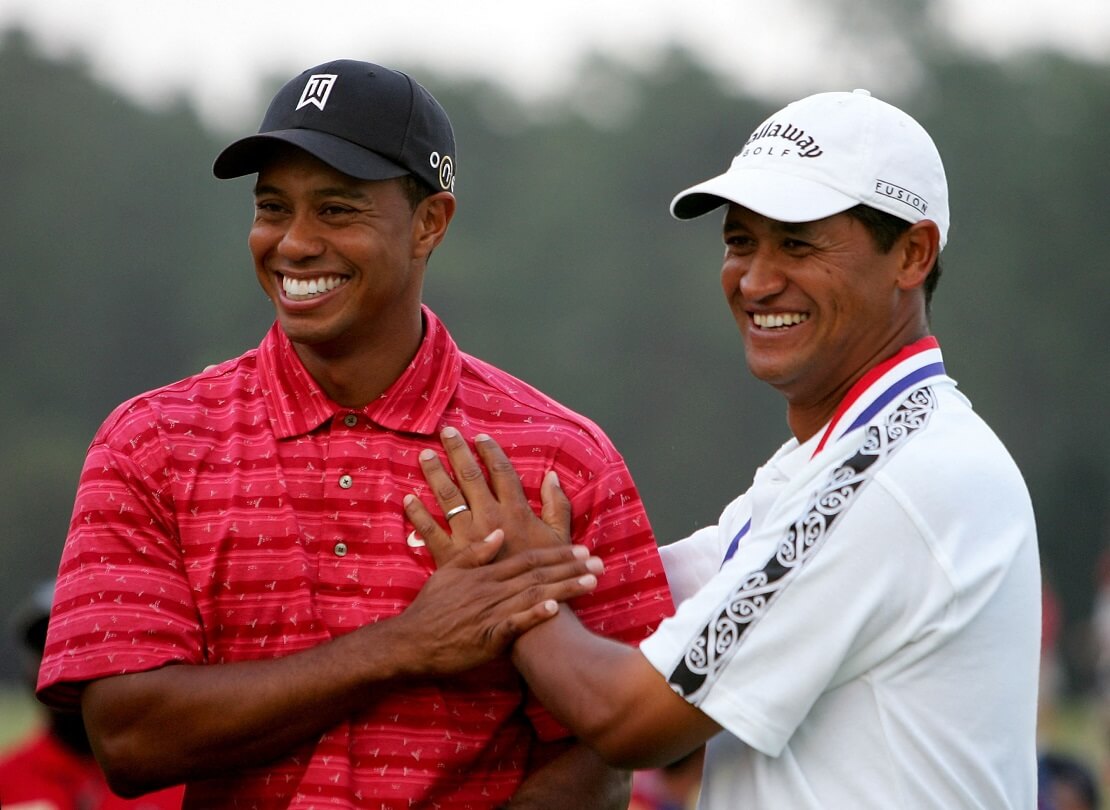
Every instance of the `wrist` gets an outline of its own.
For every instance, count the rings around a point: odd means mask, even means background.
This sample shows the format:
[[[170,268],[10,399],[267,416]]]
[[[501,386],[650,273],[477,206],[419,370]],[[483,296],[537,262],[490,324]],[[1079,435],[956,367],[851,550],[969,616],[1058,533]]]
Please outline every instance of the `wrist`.
[[[350,649],[343,657],[346,662],[358,662],[353,672],[358,690],[372,689],[383,682],[421,675],[423,671],[417,635],[406,633],[401,616],[394,616],[360,627],[340,639],[338,643],[350,645]]]

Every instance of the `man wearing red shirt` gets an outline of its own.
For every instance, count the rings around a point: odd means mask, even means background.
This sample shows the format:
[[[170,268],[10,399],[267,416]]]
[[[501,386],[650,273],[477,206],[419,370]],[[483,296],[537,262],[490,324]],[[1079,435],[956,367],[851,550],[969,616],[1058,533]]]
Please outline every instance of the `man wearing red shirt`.
[[[625,463],[596,425],[501,371],[461,352],[420,294],[428,256],[443,238],[454,212],[455,148],[450,123],[440,105],[409,76],[369,63],[341,60],[309,69],[278,91],[257,133],[223,150],[213,168],[219,178],[258,174],[249,244],[259,282],[275,305],[277,321],[258,348],[201,374],[125,402],[108,418],[91,444],[78,491],[38,687],[44,702],[83,711],[98,758],[118,789],[133,794],[175,782],[187,782],[185,807],[314,808],[615,808],[627,805],[627,778],[571,738],[528,693],[504,651],[513,636],[549,616],[555,600],[566,600],[586,625],[622,642],[638,643],[673,609],[650,527]],[[426,492],[417,455],[444,435],[494,435],[510,452],[534,507],[545,472],[555,470],[574,505],[574,539],[589,555],[563,547],[538,552],[546,565],[537,583],[486,612],[481,595],[492,580],[526,579],[514,557],[482,566],[499,550],[499,536],[438,566],[402,509],[405,494]]]

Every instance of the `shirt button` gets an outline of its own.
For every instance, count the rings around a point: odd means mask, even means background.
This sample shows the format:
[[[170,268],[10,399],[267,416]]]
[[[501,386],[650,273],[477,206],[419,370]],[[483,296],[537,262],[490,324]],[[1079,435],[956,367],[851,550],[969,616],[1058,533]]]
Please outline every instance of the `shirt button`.
[[[354,414],[348,414],[343,418],[343,422],[347,427],[352,428],[356,426],[358,422],[358,417]]]
[[[334,552],[336,556],[341,557],[346,556],[348,549],[347,545],[343,542],[337,542],[334,547]]]
[[[344,489],[348,489],[352,487],[353,483],[353,478],[349,474],[345,474],[339,477],[338,483],[340,487]]]

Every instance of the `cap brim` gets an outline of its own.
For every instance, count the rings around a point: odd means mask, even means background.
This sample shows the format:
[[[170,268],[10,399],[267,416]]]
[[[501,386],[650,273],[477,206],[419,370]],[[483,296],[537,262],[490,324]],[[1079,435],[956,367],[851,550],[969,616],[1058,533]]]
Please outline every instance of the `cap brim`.
[[[771,219],[786,222],[807,222],[821,219],[844,211],[857,205],[859,201],[814,180],[762,169],[734,169],[680,192],[671,202],[670,209],[672,216],[682,220],[695,218],[728,203],[736,203]]]
[[[342,173],[362,180],[385,180],[409,174],[409,170],[377,153],[330,134],[308,129],[288,129],[256,134],[233,142],[218,155],[213,165],[213,174],[220,179],[228,179],[258,172],[271,155],[276,144],[286,144],[298,147]]]

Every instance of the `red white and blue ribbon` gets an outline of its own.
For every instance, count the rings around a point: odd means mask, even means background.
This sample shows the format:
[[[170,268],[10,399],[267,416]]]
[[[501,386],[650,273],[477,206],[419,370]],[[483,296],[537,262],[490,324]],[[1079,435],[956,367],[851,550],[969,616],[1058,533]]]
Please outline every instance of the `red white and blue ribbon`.
[[[834,443],[864,425],[893,400],[908,389],[919,386],[931,378],[946,376],[938,341],[932,336],[926,336],[904,347],[894,355],[871,369],[851,387],[836,409],[811,457],[816,457],[829,443]]]
[[[838,406],[823,432],[811,457],[814,458],[828,446],[837,442],[863,426],[897,397],[908,390],[946,376],[938,341],[933,336],[926,336],[904,347],[891,357],[868,371],[852,386]],[[751,530],[750,517],[730,542],[723,560],[722,565],[734,556],[740,542]]]

